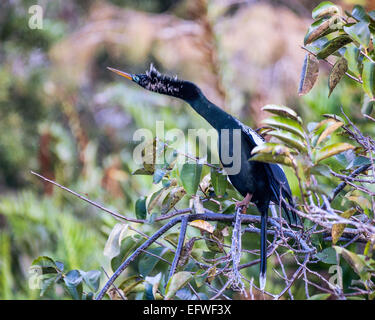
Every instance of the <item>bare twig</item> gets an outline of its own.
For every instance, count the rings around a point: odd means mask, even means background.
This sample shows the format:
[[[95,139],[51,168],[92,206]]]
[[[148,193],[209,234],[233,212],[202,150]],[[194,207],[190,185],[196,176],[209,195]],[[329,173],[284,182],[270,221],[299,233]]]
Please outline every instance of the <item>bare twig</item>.
[[[116,285],[112,284],[112,285],[115,289],[117,293],[118,293],[122,300],[127,300],[125,296],[124,296],[122,291],[120,291]],[[107,273],[103,267],[101,267],[104,273],[109,280],[109,277]]]
[[[126,217],[115,212],[107,208],[106,208],[91,200],[66,187],[63,186],[58,183],[43,176],[33,171],[31,171],[32,174],[47,182],[48,182],[68,192],[96,207],[103,211],[107,212],[115,218],[122,221],[141,223],[145,223],[147,221],[143,220]]]
[[[344,189],[347,184],[347,181],[345,181],[341,183],[333,190],[332,194],[333,195],[329,197],[329,201],[332,202],[339,193]],[[349,178],[353,178],[357,176],[367,170],[371,166],[370,164],[366,164],[361,166],[352,172],[349,176]]]
[[[127,267],[142,251],[148,247],[163,234],[175,225],[181,221],[181,217],[177,217],[170,221],[161,228],[156,232],[146,241],[139,247],[122,263],[114,273],[101,290],[95,300],[101,300],[109,288],[114,282],[118,277]]]
[[[169,275],[168,280],[172,277],[175,271],[179,261],[181,253],[184,243],[187,226],[188,218],[187,216],[183,216],[181,220],[181,226],[179,238],[177,247],[175,255],[170,271]]]

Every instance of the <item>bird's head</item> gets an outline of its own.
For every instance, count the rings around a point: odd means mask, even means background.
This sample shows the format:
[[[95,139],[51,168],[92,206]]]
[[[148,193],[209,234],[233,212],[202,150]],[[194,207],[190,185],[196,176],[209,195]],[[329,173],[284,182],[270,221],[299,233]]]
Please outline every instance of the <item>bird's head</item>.
[[[172,77],[162,74],[151,64],[149,69],[143,74],[131,74],[115,69],[107,67],[108,69],[126,78],[135,82],[139,85],[147,90],[180,98],[186,101],[191,101],[197,98],[200,93],[200,89],[194,84],[190,82],[177,79],[177,77]]]

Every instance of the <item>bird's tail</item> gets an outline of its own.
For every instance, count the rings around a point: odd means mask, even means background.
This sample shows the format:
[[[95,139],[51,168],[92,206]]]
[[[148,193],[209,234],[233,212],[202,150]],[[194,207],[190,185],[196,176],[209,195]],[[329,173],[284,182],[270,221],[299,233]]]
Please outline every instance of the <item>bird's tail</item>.
[[[261,238],[260,259],[260,289],[263,291],[265,287],[266,283],[267,261],[267,230],[268,210],[262,210],[261,215]]]

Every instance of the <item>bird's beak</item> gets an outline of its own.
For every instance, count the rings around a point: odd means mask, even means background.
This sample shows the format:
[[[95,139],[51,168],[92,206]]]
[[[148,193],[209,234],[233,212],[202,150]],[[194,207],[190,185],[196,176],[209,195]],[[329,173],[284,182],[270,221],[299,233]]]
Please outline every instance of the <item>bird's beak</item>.
[[[132,75],[122,71],[109,67],[106,68],[113,72],[130,80],[133,80]]]

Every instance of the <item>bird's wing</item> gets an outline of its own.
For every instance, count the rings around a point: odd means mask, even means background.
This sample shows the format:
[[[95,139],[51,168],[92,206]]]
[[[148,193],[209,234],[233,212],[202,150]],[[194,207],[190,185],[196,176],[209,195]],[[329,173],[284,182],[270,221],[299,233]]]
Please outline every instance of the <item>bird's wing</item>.
[[[248,139],[248,142],[254,147],[262,144],[265,143],[265,139],[254,130],[251,128],[245,125],[238,120],[236,119],[242,130],[245,134],[245,135]]]
[[[281,165],[277,164],[265,163],[265,167],[269,181],[270,186],[273,193],[276,204],[280,204],[280,194],[293,206],[293,202],[291,190],[287,179],[283,169]],[[261,136],[255,131],[249,127],[243,124],[237,120],[241,127],[249,143],[255,147],[256,146],[265,143],[265,139]],[[290,209],[289,211],[284,203],[281,204],[286,214],[289,221],[291,221],[291,213],[296,222],[296,216],[294,212],[290,213]]]
[[[266,164],[265,167],[269,180],[270,186],[274,196],[274,200],[278,206],[280,203],[280,195],[286,200],[287,200],[292,207],[294,207],[294,204],[290,187],[287,179],[285,174],[283,170],[280,165],[274,164]],[[295,212],[288,209],[284,202],[281,202],[281,205],[286,215],[290,224],[292,221],[291,217],[293,217],[293,222],[298,224],[297,218]]]
[[[286,177],[283,169],[281,165],[277,164],[268,164],[267,168],[269,176],[273,178],[274,178],[274,183],[278,185],[281,185],[285,192],[291,195],[291,191]],[[254,147],[262,144],[266,142],[264,138],[251,128],[245,125],[238,120],[237,120],[250,144],[254,146]]]

